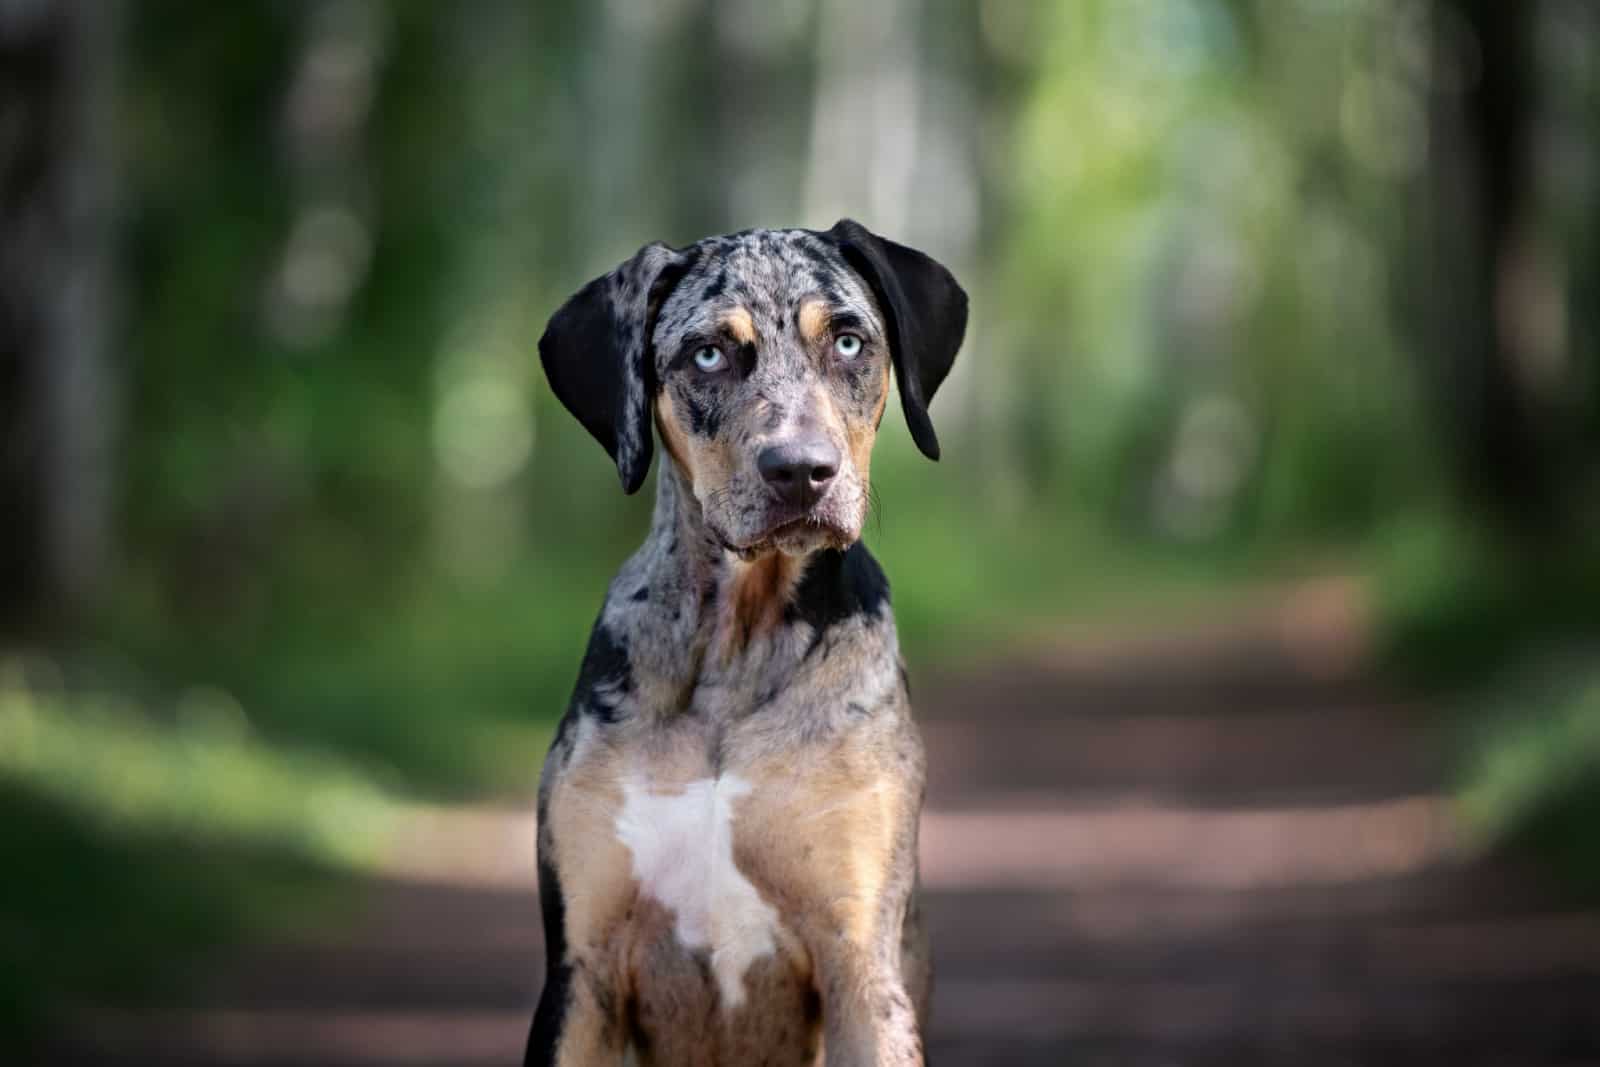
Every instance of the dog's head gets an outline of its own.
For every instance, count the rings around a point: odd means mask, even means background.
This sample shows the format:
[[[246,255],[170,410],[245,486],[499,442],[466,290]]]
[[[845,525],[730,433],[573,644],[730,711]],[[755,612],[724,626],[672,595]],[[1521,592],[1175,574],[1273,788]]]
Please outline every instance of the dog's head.
[[[578,292],[553,316],[540,343],[541,359],[555,395],[612,454],[627,493],[642,485],[652,457],[651,413],[665,449],[692,487],[709,527],[725,546],[748,557],[773,548],[799,554],[822,546],[844,547],[857,540],[867,511],[870,453],[887,400],[892,366],[913,440],[934,460],[940,452],[926,406],[954,361],[966,327],[967,296],[947,269],[921,253],[877,236],[848,219],[827,231],[755,231],[704,240],[679,250],[655,243]]]

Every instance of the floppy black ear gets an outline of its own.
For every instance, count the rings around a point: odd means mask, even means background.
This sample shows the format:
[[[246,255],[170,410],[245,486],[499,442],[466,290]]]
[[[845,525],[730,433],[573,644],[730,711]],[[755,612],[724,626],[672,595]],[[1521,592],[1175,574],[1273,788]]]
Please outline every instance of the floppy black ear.
[[[654,376],[650,341],[658,308],[690,264],[689,257],[661,243],[651,243],[612,272],[588,283],[553,315],[539,343],[540,358],[549,382],[557,398],[605,448],[616,463],[625,493],[636,492],[647,475],[653,452],[650,406]]]
[[[964,337],[969,298],[948,269],[923,253],[877,236],[853,220],[843,219],[828,232],[847,261],[868,282],[886,318],[893,363],[898,379],[904,414],[916,445],[928,458],[937,460],[941,451],[926,406],[950,370]]]

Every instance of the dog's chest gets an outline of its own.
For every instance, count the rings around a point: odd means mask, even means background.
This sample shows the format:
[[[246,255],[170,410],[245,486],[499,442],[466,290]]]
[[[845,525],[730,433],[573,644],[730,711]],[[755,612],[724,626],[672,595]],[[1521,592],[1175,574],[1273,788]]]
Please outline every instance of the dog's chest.
[[[614,963],[641,1002],[691,1003],[704,996],[719,1014],[803,1016],[812,982],[808,932],[869,927],[896,856],[896,830],[910,796],[876,752],[851,737],[820,745],[775,747],[746,736],[718,745],[702,730],[686,723],[683,728],[636,738],[634,744],[581,743],[553,791],[549,809],[573,942]]]
[[[623,780],[621,801],[614,819],[615,838],[629,853],[636,892],[669,913],[674,938],[684,949],[707,953],[723,1005],[737,1009],[745,999],[744,976],[753,963],[776,953],[780,927],[779,913],[735,861],[735,843],[760,834],[759,827],[739,824],[741,804],[754,789],[750,781],[735,774],[699,778],[680,784],[654,784],[646,774],[635,774]]]

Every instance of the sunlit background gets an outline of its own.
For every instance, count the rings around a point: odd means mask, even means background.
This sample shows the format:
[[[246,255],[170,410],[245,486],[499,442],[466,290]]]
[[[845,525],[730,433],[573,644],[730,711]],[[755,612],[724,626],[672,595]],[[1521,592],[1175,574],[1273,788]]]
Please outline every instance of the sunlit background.
[[[1600,7],[1578,0],[498,0],[435,4],[379,0],[0,0],[0,965],[0,1038],[56,1062],[493,1063],[515,1057],[540,976],[530,811],[539,766],[608,577],[643,535],[653,492],[623,497],[606,455],[555,402],[536,363],[536,338],[560,300],[649,241],[854,218],[949,265],[973,297],[968,341],[932,408],[945,459],[922,460],[892,406],[873,467],[880,504],[865,538],[884,565],[933,760],[924,854],[947,987],[930,1041],[946,1063],[1324,1062],[1572,1062],[1599,1056],[1600,924],[1600,411]],[[1415,920],[1431,930],[1349,960],[1351,939]],[[226,980],[239,973],[325,976],[311,985]],[[1393,959],[1456,961],[1393,977]]]

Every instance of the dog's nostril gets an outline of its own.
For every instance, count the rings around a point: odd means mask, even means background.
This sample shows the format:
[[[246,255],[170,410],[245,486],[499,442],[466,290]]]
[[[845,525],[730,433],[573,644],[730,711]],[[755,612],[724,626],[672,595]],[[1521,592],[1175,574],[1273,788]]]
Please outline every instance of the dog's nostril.
[[[810,467],[809,480],[814,485],[819,485],[832,479],[837,473],[837,466],[828,462]]]
[[[758,468],[763,478],[769,483],[782,484],[793,480],[798,472],[798,466],[790,461],[790,457],[780,448],[769,448],[762,451],[758,457]]]

